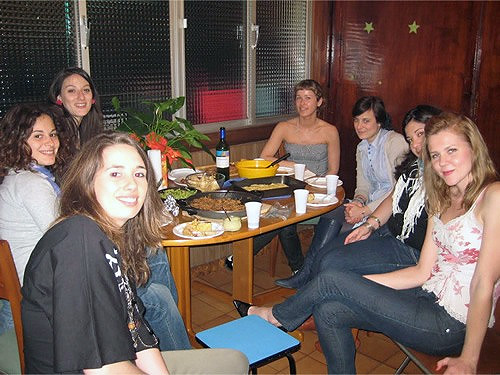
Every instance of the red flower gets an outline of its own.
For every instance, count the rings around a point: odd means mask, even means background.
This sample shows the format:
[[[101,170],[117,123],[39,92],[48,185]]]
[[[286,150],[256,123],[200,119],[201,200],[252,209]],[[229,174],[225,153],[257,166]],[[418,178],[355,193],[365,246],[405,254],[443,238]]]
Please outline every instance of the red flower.
[[[162,154],[165,153],[167,148],[169,148],[167,145],[168,143],[166,138],[155,133],[156,132],[151,132],[145,136],[145,140],[146,144],[150,149],[159,150],[160,150]]]
[[[138,143],[141,144],[141,140],[142,142],[141,138],[140,138],[134,133],[129,133],[130,138],[131,138]]]
[[[165,155],[168,160],[168,163],[171,165],[173,161],[177,160],[178,158],[182,156],[180,152],[177,150],[175,150],[170,147],[166,146],[164,152]]]

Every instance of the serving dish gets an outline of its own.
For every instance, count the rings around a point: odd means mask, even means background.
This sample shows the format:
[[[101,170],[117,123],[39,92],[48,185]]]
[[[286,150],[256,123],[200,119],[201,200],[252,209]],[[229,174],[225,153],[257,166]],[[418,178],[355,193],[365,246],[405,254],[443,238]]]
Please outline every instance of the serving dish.
[[[247,179],[233,182],[233,189],[247,192],[246,187],[255,184],[265,184],[280,183],[286,185],[286,187],[278,188],[269,190],[265,190],[251,191],[253,193],[261,195],[262,199],[293,195],[292,194],[294,189],[302,189],[306,186],[306,182],[298,180],[292,177],[288,176],[275,176],[273,177],[268,177],[251,179]]]
[[[221,190],[213,192],[200,192],[184,200],[177,201],[181,208],[191,214],[198,215],[205,218],[222,219],[226,218],[226,212],[228,216],[246,217],[245,209],[232,211],[228,210],[224,211],[204,210],[193,207],[191,203],[195,198],[208,197],[218,200],[224,198],[229,198],[239,200],[244,206],[244,203],[252,201],[261,201],[260,196],[249,192],[241,191],[234,191]]]
[[[218,190],[222,187],[225,178],[223,174],[215,172],[215,173],[208,172],[199,172],[190,174],[186,176],[183,180],[188,187],[196,189],[202,192],[209,192]]]
[[[258,178],[275,176],[277,171],[279,167],[279,164],[266,168],[273,162],[261,159],[257,159],[255,160],[241,160],[235,163],[238,173],[240,177],[253,179]]]

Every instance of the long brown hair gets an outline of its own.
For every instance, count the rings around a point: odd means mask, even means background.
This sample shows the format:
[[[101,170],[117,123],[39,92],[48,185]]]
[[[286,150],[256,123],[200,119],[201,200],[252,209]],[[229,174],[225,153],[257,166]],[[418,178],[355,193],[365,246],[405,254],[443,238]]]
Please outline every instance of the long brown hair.
[[[160,198],[157,192],[153,170],[148,158],[140,146],[125,133],[113,132],[104,132],[91,139],[84,145],[71,164],[65,176],[61,189],[60,214],[59,220],[76,215],[84,215],[95,221],[100,227],[119,248],[122,259],[122,271],[134,279],[138,285],[145,283],[149,276],[149,269],[146,262],[146,246],[157,247],[161,240],[161,225],[163,206]],[[145,164],[148,185],[145,200],[143,206],[137,215],[126,222],[122,228],[116,227],[98,202],[94,189],[94,183],[96,172],[103,166],[103,152],[106,148],[118,144],[124,144],[133,147],[139,154]]]
[[[450,188],[438,174],[432,169],[428,143],[429,137],[445,130],[451,131],[460,136],[468,143],[472,151],[472,167],[470,172],[471,180],[466,188],[462,203],[462,207],[467,210],[469,209],[485,186],[497,180],[497,174],[494,164],[489,155],[487,147],[475,123],[464,115],[448,112],[444,112],[439,115],[432,117],[427,123],[425,128],[426,140],[425,148],[423,154],[424,166],[424,179],[427,197],[427,211],[429,215],[433,215],[440,214],[451,205],[451,199]]]

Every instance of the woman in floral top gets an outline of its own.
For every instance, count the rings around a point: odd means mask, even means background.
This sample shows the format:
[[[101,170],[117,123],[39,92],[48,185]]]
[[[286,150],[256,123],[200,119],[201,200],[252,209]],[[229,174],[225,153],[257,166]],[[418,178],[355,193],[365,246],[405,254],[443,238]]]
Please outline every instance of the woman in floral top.
[[[443,113],[429,120],[425,130],[427,139],[423,155],[425,165],[424,178],[429,219],[426,236],[418,265],[388,273],[361,275],[355,273],[325,270],[286,301],[271,308],[250,306],[247,313],[259,315],[276,325],[280,325],[289,330],[297,328],[311,313],[314,317],[320,340],[327,362],[329,373],[355,373],[355,347],[350,328],[379,331],[402,344],[426,353],[443,356],[454,355],[459,357],[447,357],[438,362],[437,369],[447,368],[445,373],[475,373],[481,346],[487,327],[493,325],[494,307],[500,294],[500,251],[495,241],[500,230],[500,186],[495,169],[484,142],[475,124],[467,117],[451,113]]]

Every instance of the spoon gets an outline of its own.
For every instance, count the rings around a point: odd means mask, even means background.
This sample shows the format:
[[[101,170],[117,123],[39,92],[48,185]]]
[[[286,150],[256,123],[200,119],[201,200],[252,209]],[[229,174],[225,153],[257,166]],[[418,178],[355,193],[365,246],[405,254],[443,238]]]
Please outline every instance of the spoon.
[[[264,168],[269,168],[286,159],[290,156],[290,153],[286,153],[286,154],[278,158],[271,163],[266,167]]]

